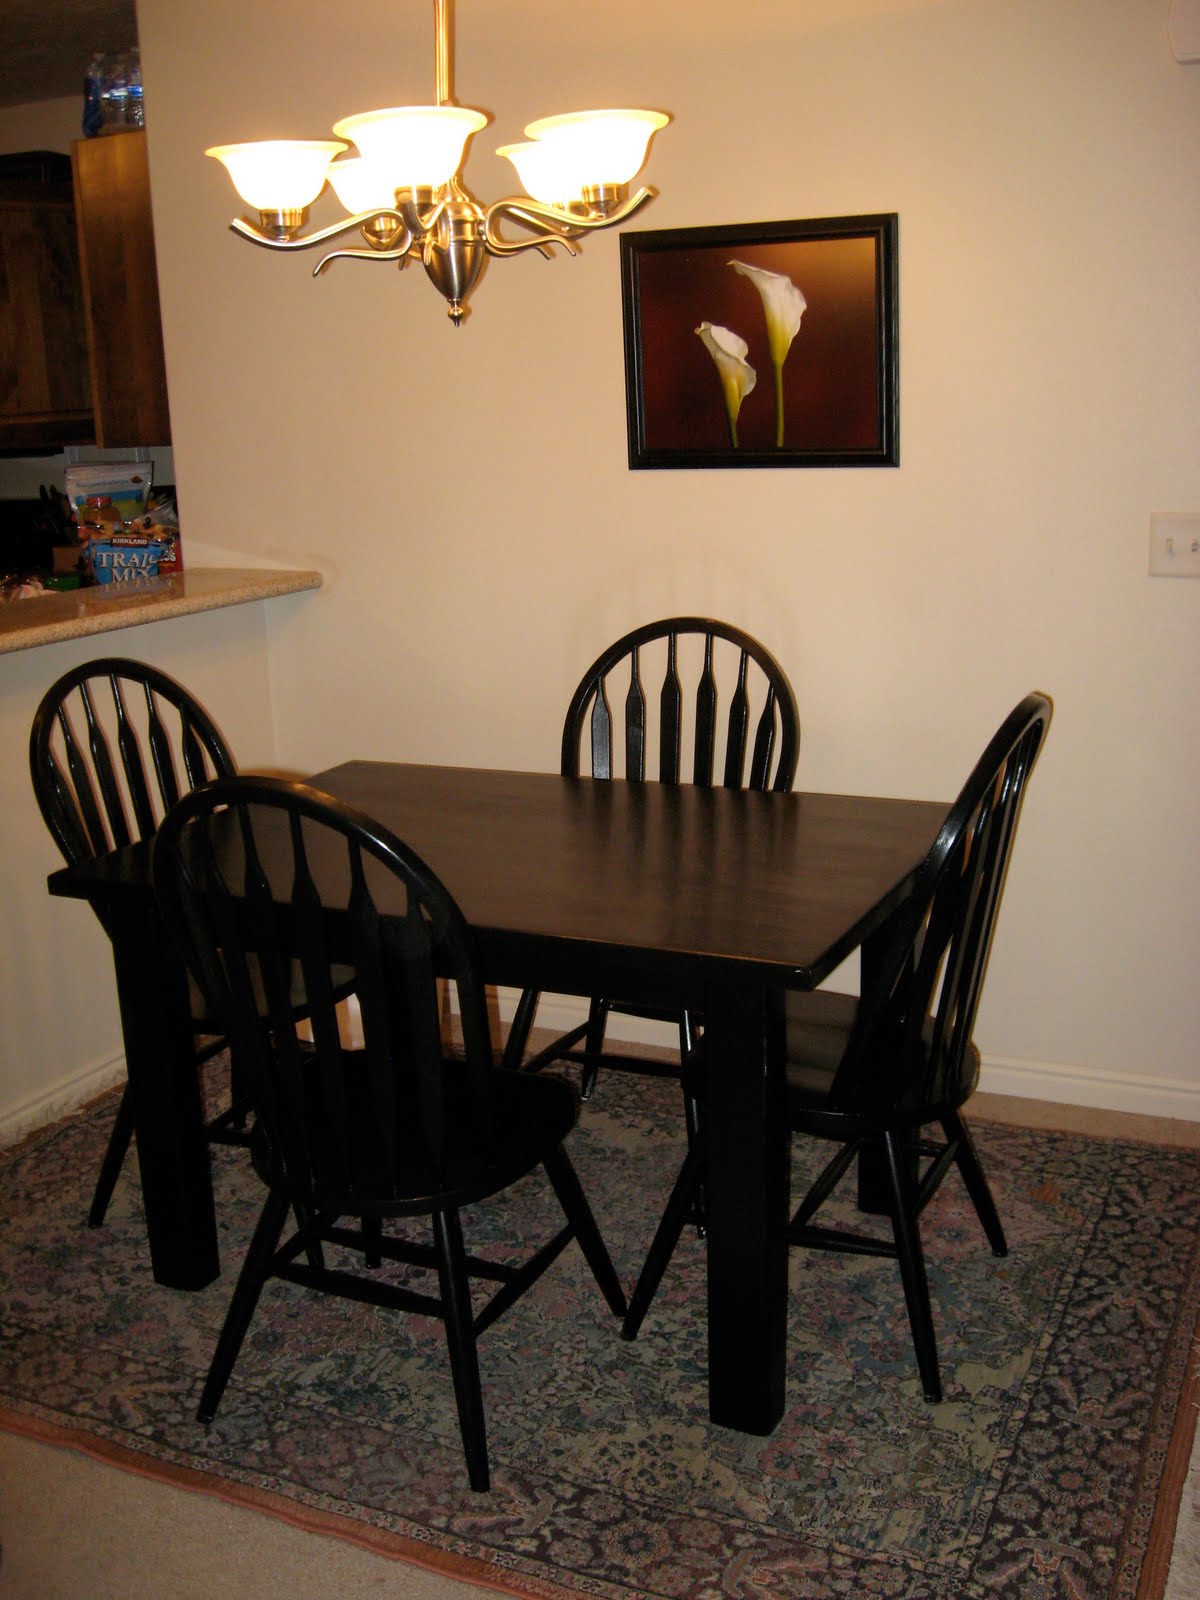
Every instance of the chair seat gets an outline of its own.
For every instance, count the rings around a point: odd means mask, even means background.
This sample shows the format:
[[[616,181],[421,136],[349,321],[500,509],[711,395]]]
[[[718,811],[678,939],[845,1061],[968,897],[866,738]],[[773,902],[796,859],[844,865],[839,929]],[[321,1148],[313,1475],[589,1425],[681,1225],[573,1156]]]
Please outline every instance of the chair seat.
[[[789,993],[786,998],[786,1047],[788,1098],[790,1106],[815,1107],[826,1105],[835,1074],[841,1062],[858,1007],[857,996],[819,990],[808,992]]]
[[[386,1150],[382,1119],[370,1093],[365,1050],[344,1050],[337,1092],[345,1097],[344,1117],[325,1114],[315,1055],[307,1055],[305,1100],[313,1169],[321,1176],[312,1190],[290,1178],[268,1144],[260,1122],[252,1139],[252,1161],[263,1182],[292,1189],[303,1203],[331,1212],[382,1217],[423,1214],[438,1208],[468,1204],[494,1194],[534,1169],[549,1150],[561,1144],[578,1120],[578,1097],[572,1086],[562,1079],[495,1068],[492,1087],[494,1116],[487,1145],[481,1143],[468,1112],[472,1092],[468,1068],[457,1058],[444,1061],[441,1087],[446,1109],[447,1159],[437,1177],[414,1131],[420,1119],[401,1113],[393,1118],[397,1131],[398,1154]],[[340,1126],[340,1150],[334,1147],[334,1128]]]
[[[910,1092],[897,1101],[875,1096],[869,1106],[852,1108],[830,1104],[835,1075],[845,1055],[860,1003],[856,996],[833,991],[789,992],[786,1004],[787,1097],[789,1124],[795,1131],[827,1132],[831,1138],[848,1138],[886,1126],[917,1125],[938,1120],[946,1112],[960,1109],[976,1090],[980,1069],[980,1054],[972,1041],[967,1044],[956,1079],[934,1100],[916,1092],[918,1078],[907,1085]],[[933,1018],[927,1018],[921,1035],[927,1048],[932,1040]]]
[[[205,998],[193,975],[189,971],[188,978],[190,1007],[193,1031],[201,1035],[218,1035],[223,1033],[223,1026],[207,1007]],[[355,985],[354,973],[346,966],[336,965],[330,968],[335,1000],[341,1001],[353,993]],[[298,1018],[306,1014],[306,996],[304,982],[298,967],[294,967],[291,988],[292,1009]],[[251,973],[256,1003],[260,1016],[266,1016],[267,1004],[261,978],[255,968]]]

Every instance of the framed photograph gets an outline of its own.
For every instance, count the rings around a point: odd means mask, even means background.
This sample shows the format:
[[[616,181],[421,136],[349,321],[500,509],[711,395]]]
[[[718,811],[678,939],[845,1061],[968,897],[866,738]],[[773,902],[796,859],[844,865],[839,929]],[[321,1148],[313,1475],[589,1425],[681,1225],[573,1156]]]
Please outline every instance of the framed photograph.
[[[893,214],[627,233],[620,235],[630,467],[638,468],[898,465],[897,216]]]

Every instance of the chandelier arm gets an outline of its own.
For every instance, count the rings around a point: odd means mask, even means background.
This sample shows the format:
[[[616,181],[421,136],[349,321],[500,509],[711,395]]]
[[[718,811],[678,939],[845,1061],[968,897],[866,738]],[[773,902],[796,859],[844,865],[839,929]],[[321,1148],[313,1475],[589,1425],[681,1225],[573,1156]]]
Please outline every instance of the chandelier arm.
[[[399,261],[403,265],[413,249],[411,241],[404,246],[385,250],[379,249],[357,249],[335,250],[322,257],[313,270],[312,276],[316,279],[330,263],[339,259],[360,259],[368,261]]]
[[[573,255],[578,253],[572,242],[583,233],[620,224],[656,195],[656,190],[645,186],[613,209],[599,216],[573,212],[524,197],[509,197],[498,201],[487,208],[485,215],[485,240],[488,251],[496,255],[509,255],[526,248],[541,248],[544,255],[549,244],[560,244]],[[538,231],[542,237],[517,241],[507,239],[500,233],[500,223],[505,217]]]
[[[404,200],[402,204],[401,219],[413,239],[424,239],[435,231],[442,216],[446,213],[448,206],[448,197],[444,194],[431,207],[427,212],[423,214],[417,201],[411,197]],[[451,184],[446,187],[461,195],[462,191],[452,179]]]
[[[229,225],[230,229],[250,242],[275,250],[294,251],[303,250],[345,233],[364,226],[381,217],[394,220],[406,236],[405,252],[412,244],[412,234],[405,217],[401,212],[393,209],[376,209],[357,214],[304,237],[277,239],[242,218],[234,218]],[[370,254],[384,256],[385,252],[370,252]]]
[[[484,243],[489,254],[501,257],[513,256],[525,250],[534,249],[548,259],[553,259],[553,246],[561,246],[567,254],[574,256],[579,255],[579,249],[572,240],[556,233],[546,231],[537,236],[531,236],[520,239],[506,239],[491,224],[490,219]]]
[[[578,231],[577,220],[564,213],[554,214],[555,209],[533,201],[511,198],[496,202],[486,210],[484,221],[484,244],[489,254],[501,257],[511,256],[528,249],[535,249],[548,259],[553,258],[553,246],[558,245],[573,257],[579,253],[572,236]],[[536,231],[531,236],[519,239],[508,239],[500,232],[500,223],[506,217]]]
[[[506,217],[544,236],[552,235],[556,242],[569,240],[582,230],[587,218],[525,197],[512,196],[500,199],[485,209],[485,225],[489,248],[494,240],[503,245],[507,243],[498,232],[499,221]]]
[[[620,204],[594,219],[587,220],[579,225],[588,228],[600,228],[617,224],[626,220],[646,204],[657,196],[658,191],[651,186],[646,186],[636,191]]]

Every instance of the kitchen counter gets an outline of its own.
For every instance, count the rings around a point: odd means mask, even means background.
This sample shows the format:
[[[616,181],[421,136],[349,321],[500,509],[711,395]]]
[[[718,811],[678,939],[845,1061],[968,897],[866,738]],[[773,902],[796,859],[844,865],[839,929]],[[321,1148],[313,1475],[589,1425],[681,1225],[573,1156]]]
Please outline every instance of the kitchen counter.
[[[323,582],[320,572],[311,570],[196,568],[154,580],[145,586],[112,593],[108,585],[40,595],[0,604],[0,653],[17,651],[171,618],[319,588]]]

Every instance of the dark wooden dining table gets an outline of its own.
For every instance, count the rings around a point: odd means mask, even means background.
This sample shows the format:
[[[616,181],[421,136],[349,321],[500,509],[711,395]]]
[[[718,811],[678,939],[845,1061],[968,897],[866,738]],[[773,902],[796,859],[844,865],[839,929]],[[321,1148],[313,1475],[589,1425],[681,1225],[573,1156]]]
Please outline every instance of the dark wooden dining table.
[[[619,993],[623,998],[688,1006],[703,1013],[710,1060],[707,1253],[710,1417],[715,1422],[761,1436],[774,1429],[784,1406],[789,1136],[782,1110],[785,991],[815,988],[857,947],[871,960],[872,938],[901,901],[949,808],[940,802],[814,793],[783,794],[584,779],[534,773],[354,760],[313,775],[309,783],[370,813],[413,847],[449,886],[476,932],[487,982],[568,994]],[[152,1268],[157,1281],[180,1288],[201,1288],[219,1273],[213,1191],[193,1056],[186,971],[159,925],[151,884],[148,841],[50,875],[50,893],[101,905],[111,930]]]

